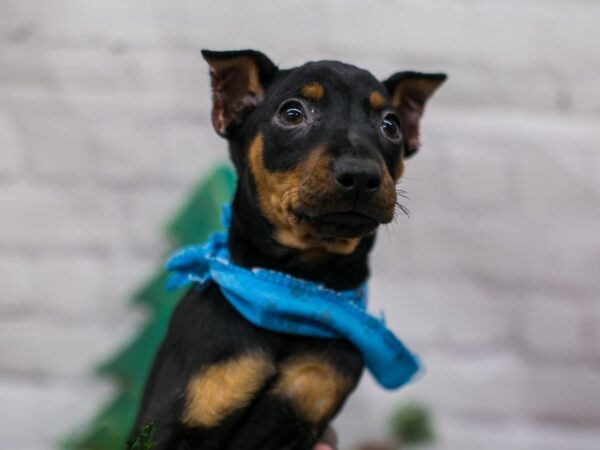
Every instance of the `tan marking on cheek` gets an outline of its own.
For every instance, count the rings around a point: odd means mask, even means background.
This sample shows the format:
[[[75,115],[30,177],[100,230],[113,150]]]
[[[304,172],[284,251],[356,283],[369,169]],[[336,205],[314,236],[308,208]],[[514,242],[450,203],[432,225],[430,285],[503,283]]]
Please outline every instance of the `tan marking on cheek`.
[[[315,101],[319,101],[323,98],[324,94],[324,87],[320,83],[314,82],[303,86],[301,90],[301,94],[308,99]]]
[[[384,97],[380,92],[374,91],[369,96],[369,102],[372,108],[376,110],[380,110],[381,109],[385,106],[386,102]]]
[[[393,220],[396,201],[396,180],[390,174],[386,167],[383,171],[383,177],[381,185],[376,195],[375,200],[383,213],[382,222],[387,223]]]
[[[262,353],[255,353],[207,367],[190,381],[187,390],[187,401],[183,416],[183,422],[189,427],[212,427],[216,425],[225,417],[232,412],[245,406],[250,402],[255,393],[260,390],[268,378],[274,374],[276,370],[270,359]]]
[[[283,172],[271,172],[266,169],[263,162],[263,136],[259,133],[250,144],[248,155],[250,168],[255,182],[260,208],[266,218],[274,227],[273,239],[284,246],[302,251],[320,248],[328,252],[346,255],[352,253],[359,244],[360,239],[340,239],[322,240],[314,232],[310,226],[304,223],[298,223],[290,213],[290,209],[298,208],[301,202],[299,194],[301,183],[306,187],[307,195],[312,195],[318,192],[325,192],[331,188],[329,180],[330,176],[329,161],[325,154],[325,149],[321,147],[312,150],[308,159],[299,164],[294,169]]]
[[[289,171],[281,172],[271,172],[266,169],[263,162],[263,136],[259,132],[252,142],[249,148],[248,155],[250,168],[255,182],[259,203],[262,211],[271,224],[278,226],[288,227],[292,226],[289,220],[289,215],[288,210],[297,195],[298,187],[301,181],[303,166],[301,163],[295,168]]]
[[[317,356],[302,356],[288,361],[280,366],[280,378],[273,390],[273,394],[289,400],[301,418],[312,423],[316,423],[329,419],[351,390],[354,384],[349,378],[341,374],[328,363]]]

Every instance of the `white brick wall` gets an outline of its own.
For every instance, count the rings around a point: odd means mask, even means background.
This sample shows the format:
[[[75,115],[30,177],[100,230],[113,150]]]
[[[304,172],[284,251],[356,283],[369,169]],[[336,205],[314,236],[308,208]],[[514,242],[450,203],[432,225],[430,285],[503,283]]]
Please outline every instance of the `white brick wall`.
[[[259,48],[284,67],[319,58],[338,58],[361,65],[384,77],[400,69],[446,70],[451,76],[425,115],[423,152],[410,162],[402,186],[409,193],[412,216],[386,228],[373,257],[373,310],[385,309],[388,322],[421,354],[428,370],[423,380],[395,394],[380,390],[367,375],[337,423],[343,443],[381,434],[384,416],[399,402],[413,398],[433,407],[440,439],[435,449],[590,450],[600,448],[600,203],[600,100],[599,3],[588,0],[469,0],[279,1],[104,1],[58,0],[51,2],[0,1],[0,389],[0,431],[4,447],[32,450],[50,449],[62,435],[92,415],[113,390],[108,381],[92,378],[91,368],[127,340],[140,324],[141,312],[129,309],[127,297],[161,262],[166,245],[161,228],[199,178],[216,162],[226,158],[225,145],[210,129],[207,72],[198,49]]]

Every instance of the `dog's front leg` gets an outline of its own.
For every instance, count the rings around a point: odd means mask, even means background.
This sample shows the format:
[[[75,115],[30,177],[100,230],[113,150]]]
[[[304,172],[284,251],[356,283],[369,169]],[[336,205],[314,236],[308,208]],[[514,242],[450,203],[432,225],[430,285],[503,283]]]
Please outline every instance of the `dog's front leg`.
[[[247,407],[271,377],[275,374],[276,370],[271,358],[261,351],[254,351],[243,355],[239,355],[213,365],[200,369],[196,375],[192,377],[187,387],[185,408],[183,414],[182,421],[184,425],[190,428],[210,429],[217,426],[234,413]]]
[[[275,375],[274,350],[269,346],[273,341],[272,335],[253,326],[244,320],[222,296],[217,286],[211,285],[203,290],[191,289],[177,307],[172,317],[168,333],[155,360],[132,435],[136,436],[144,426],[153,423],[155,427],[155,450],[222,450],[249,406],[271,382]]]
[[[311,450],[315,444],[357,383],[362,369],[362,358],[350,344],[344,341],[330,340],[332,341],[316,341],[316,348],[305,348],[299,353],[290,353],[278,362],[277,375],[265,390],[255,400],[236,427],[234,434],[223,450]]]

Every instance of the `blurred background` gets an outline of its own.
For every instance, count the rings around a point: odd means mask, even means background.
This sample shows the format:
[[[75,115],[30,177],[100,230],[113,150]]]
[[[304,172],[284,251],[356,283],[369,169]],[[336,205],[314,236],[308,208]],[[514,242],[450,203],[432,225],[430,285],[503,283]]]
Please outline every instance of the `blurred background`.
[[[94,370],[131,341],[148,320],[148,309],[130,304],[135,292],[158,271],[170,246],[164,229],[197,186],[226,155],[225,143],[211,129],[208,73],[198,49],[259,48],[284,68],[318,59],[338,59],[367,68],[381,79],[401,69],[448,72],[449,80],[429,103],[422,127],[423,150],[408,163],[402,187],[408,191],[410,215],[382,231],[373,258],[371,310],[385,309],[388,324],[421,356],[428,371],[422,380],[397,392],[384,392],[367,374],[335,423],[344,448],[385,435],[386,419],[397,405],[413,401],[427,406],[434,421],[434,449],[595,450],[600,448],[600,55],[600,3],[592,0],[440,0],[164,1],[0,0],[0,405],[0,433],[3,449],[50,450],[94,418],[122,389],[112,377],[94,375]]]

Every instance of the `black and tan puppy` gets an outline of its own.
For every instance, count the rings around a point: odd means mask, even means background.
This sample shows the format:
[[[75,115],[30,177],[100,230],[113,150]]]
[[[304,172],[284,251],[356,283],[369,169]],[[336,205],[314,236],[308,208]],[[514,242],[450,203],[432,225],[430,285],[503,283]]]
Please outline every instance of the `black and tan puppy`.
[[[281,71],[261,52],[246,50],[225,52],[203,51],[203,55],[209,65],[213,92],[212,120],[217,133],[228,140],[231,158],[238,173],[238,184],[233,203],[228,245],[232,261],[241,266],[273,269],[338,290],[353,289],[364,283],[369,274],[368,257],[378,226],[393,220],[397,203],[395,187],[403,172],[405,158],[415,154],[419,145],[419,123],[427,100],[445,79],[445,75],[400,72],[381,83],[364,69],[334,61],[311,62],[296,68]],[[361,354],[348,341],[274,333],[252,325],[236,311],[214,283],[202,290],[192,288],[179,304],[171,320],[169,331],[155,360],[133,433],[149,422],[155,422],[156,450],[229,449],[233,450],[310,449],[359,381],[363,366]]]

